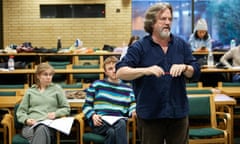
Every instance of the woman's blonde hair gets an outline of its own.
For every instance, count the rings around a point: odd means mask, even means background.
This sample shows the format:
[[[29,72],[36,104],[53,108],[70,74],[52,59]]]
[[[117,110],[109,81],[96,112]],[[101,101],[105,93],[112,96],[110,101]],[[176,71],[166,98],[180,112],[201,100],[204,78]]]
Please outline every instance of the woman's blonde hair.
[[[47,70],[50,70],[52,73],[53,75],[55,73],[54,69],[50,64],[46,63],[40,63],[37,67],[35,73],[35,81],[36,85],[39,85],[40,83],[37,77],[39,75],[43,72]]]

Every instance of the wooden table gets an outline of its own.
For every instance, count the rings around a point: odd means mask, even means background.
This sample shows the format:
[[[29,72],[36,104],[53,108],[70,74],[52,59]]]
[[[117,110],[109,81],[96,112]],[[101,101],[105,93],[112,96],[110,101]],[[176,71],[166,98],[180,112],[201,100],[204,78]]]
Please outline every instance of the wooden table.
[[[207,74],[212,73],[212,74],[217,73],[225,73],[226,77],[226,78],[229,82],[232,78],[232,75],[237,72],[240,72],[240,68],[230,68],[226,69],[222,68],[210,67],[202,67],[201,69],[201,73],[209,73]]]
[[[6,108],[11,110],[11,112],[14,108],[16,104],[20,103],[23,97],[21,96],[0,96],[0,108]],[[76,109],[81,110],[84,102],[85,102],[85,99],[68,99],[68,103],[69,102],[71,108],[78,108]]]
[[[69,103],[71,108],[73,108],[77,109],[78,113],[82,112],[82,108],[85,101],[85,99],[67,99],[67,100]]]
[[[9,55],[18,56],[22,56],[26,57],[26,56],[30,57],[28,56],[35,57],[37,62],[38,63],[44,62],[43,61],[44,57],[51,56],[68,56],[72,57],[72,64],[76,64],[77,63],[79,58],[77,57],[82,56],[100,56],[100,66],[104,65],[103,64],[103,56],[119,56],[122,54],[119,52],[111,52],[105,51],[107,52],[102,52],[86,53],[76,53],[72,52],[62,53],[23,53],[25,52],[21,53],[0,53],[0,57],[3,56],[11,56]]]
[[[13,113],[14,108],[17,103],[21,103],[20,102],[22,98],[22,96],[0,96],[0,109],[3,108],[9,109],[11,112],[12,115]]]
[[[204,73],[231,73],[240,72],[240,68],[229,68],[227,69],[219,68],[211,67],[213,68],[209,67],[210,68],[207,67],[203,68],[205,67],[201,68],[201,72]]]
[[[20,103],[23,97],[21,96],[0,96],[0,108],[5,108],[12,109],[14,108],[16,104]],[[67,99],[69,103],[71,108],[78,108],[80,110],[82,108],[83,104],[85,101],[85,99]]]
[[[196,55],[207,55],[210,53],[207,51],[195,51],[191,54]],[[212,51],[213,55],[224,55],[225,53],[226,52],[218,51],[214,51],[213,53]]]
[[[221,90],[221,93],[225,94],[229,96],[235,97],[236,98],[240,98],[240,87],[221,87],[217,89]]]
[[[98,69],[56,69],[55,70],[54,69],[55,73],[59,73],[62,74],[60,73],[64,74],[62,73],[70,74],[85,73],[104,73],[104,69],[100,68],[96,68]],[[0,70],[0,74],[35,74],[35,71],[37,70],[33,69],[16,69],[12,71],[2,70]]]
[[[231,124],[230,128],[231,128],[229,135],[230,136],[229,140],[229,144],[234,144],[234,117],[233,119],[234,113],[234,107],[236,104],[237,103],[235,99],[227,95],[223,94],[216,94],[215,97],[214,101],[215,100],[216,107],[228,106],[226,107],[228,107],[228,111],[231,117]]]
[[[68,78],[68,82],[71,83],[72,83],[73,79],[73,74],[78,74],[85,73],[90,74],[94,73],[101,74],[100,77],[100,79],[103,79],[104,75],[104,70],[103,68],[89,69],[76,69],[68,68],[66,69],[55,69],[55,74],[66,74]],[[10,75],[19,74],[26,74],[27,76],[29,86],[30,85],[32,85],[34,81],[35,69],[16,69],[12,71],[4,70],[0,70],[0,74],[6,74]]]

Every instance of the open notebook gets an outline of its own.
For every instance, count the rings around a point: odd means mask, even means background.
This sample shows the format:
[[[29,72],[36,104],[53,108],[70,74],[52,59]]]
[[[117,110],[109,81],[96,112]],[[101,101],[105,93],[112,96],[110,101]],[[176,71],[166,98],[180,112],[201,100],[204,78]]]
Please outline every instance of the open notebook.
[[[127,120],[128,118],[129,117],[117,116],[101,116],[101,117],[103,120],[111,125],[112,125],[116,122],[121,119],[123,119]]]
[[[72,125],[74,120],[74,117],[61,117],[63,118],[53,119],[55,120],[45,119],[47,120],[40,121],[33,125],[31,128],[33,128],[39,125],[40,124],[42,124],[55,129],[59,131],[64,133],[65,134],[69,135],[71,130]]]

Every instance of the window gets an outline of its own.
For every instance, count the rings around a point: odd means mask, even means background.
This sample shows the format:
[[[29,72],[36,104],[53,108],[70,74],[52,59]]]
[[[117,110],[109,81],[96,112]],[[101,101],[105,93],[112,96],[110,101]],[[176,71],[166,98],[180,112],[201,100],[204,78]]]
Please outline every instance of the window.
[[[43,18],[104,18],[105,16],[105,4],[73,4],[75,5],[69,4],[65,5],[65,4],[63,5],[40,5],[40,17]]]
[[[172,33],[180,36],[187,41],[194,28],[193,25],[199,18],[203,18],[207,19],[209,32],[213,40],[213,47],[229,47],[230,41],[231,39],[235,39],[239,44],[240,30],[239,32],[240,24],[240,12],[237,7],[240,5],[240,1],[232,0],[168,0],[163,2],[167,2],[172,3],[174,15],[173,13]],[[159,0],[132,0],[132,34],[135,35],[143,36],[146,34],[143,27],[144,15],[148,7],[155,3],[159,2]],[[191,21],[194,20],[194,22]]]

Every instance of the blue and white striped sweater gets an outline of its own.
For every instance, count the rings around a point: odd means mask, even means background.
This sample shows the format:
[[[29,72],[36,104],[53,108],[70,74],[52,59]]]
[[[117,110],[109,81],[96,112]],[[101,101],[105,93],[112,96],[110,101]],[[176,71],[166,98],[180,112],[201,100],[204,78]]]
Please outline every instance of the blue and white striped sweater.
[[[135,99],[132,88],[124,83],[122,83],[122,82],[118,84],[109,82],[105,80],[98,80],[93,83],[90,86],[86,91],[87,92],[86,99],[86,100],[83,107],[83,111],[85,115],[85,117],[91,121],[91,116],[95,113],[100,115],[104,115],[125,116],[131,116],[131,112],[135,111],[136,106]]]

